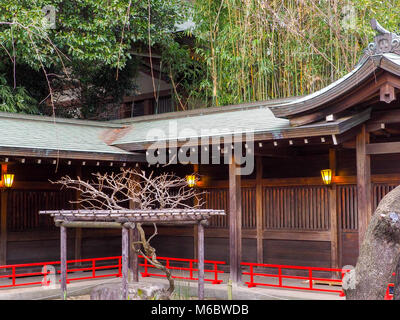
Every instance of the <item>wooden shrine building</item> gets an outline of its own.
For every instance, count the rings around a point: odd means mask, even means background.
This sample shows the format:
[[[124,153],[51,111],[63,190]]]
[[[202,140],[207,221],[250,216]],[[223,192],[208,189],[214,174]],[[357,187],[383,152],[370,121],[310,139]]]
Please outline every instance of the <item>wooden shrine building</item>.
[[[92,172],[117,170],[121,167],[138,166],[144,170],[171,171],[183,176],[196,172],[200,178],[196,187],[205,191],[203,209],[225,209],[227,216],[210,218],[210,225],[205,231],[206,259],[227,261],[235,278],[240,278],[239,265],[240,261],[325,267],[340,267],[356,263],[359,245],[362,240],[370,217],[381,198],[400,183],[400,38],[374,23],[377,35],[353,71],[325,88],[307,96],[147,116],[103,122],[48,118],[16,114],[0,113],[0,155],[4,170],[14,174],[14,184],[1,192],[1,229],[0,264],[44,261],[58,259],[59,235],[50,217],[37,215],[39,210],[74,209],[67,201],[76,199],[79,195],[49,182],[67,174],[89,179]],[[243,135],[250,132],[252,139],[242,140],[243,149],[254,158],[254,170],[245,175],[238,175],[234,153],[229,164],[222,162],[181,161],[167,165],[147,164],[147,155],[158,142],[157,152],[179,155],[182,146],[188,148],[184,152],[200,153],[200,149],[218,150],[219,154],[210,156],[210,160],[223,157],[227,149],[211,138]],[[77,230],[69,236],[68,258],[83,258],[119,254],[121,233],[110,230]],[[196,256],[196,234],[192,228],[164,226],[159,228],[159,236],[154,239],[154,245],[162,256],[190,258]],[[320,172],[330,168],[331,178],[330,184],[324,184]]]

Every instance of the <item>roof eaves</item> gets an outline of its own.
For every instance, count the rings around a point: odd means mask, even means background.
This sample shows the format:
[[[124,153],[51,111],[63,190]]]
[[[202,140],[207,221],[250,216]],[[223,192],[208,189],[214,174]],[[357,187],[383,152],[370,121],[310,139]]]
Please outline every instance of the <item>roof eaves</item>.
[[[382,58],[382,55],[377,55],[375,56],[371,56],[358,66],[350,73],[326,87],[301,99],[280,105],[274,106],[270,108],[276,117],[287,118],[287,117],[313,110],[332,101],[334,99],[352,90],[355,86],[364,81],[380,67]]]

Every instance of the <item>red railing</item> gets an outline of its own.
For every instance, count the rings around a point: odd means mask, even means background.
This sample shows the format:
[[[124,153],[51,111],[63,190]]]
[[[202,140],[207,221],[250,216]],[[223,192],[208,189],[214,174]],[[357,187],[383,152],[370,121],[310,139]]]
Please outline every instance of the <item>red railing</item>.
[[[172,270],[177,270],[189,272],[189,276],[180,275],[182,276],[172,275],[173,278],[189,280],[198,280],[198,278],[194,277],[194,272],[198,272],[198,269],[193,266],[198,263],[198,260],[194,259],[173,258],[167,257],[157,257],[158,260],[166,261],[165,265],[167,269]],[[205,281],[209,281],[213,284],[217,284],[222,283],[222,279],[218,279],[218,274],[225,272],[218,269],[218,265],[222,265],[227,264],[222,261],[218,261],[204,260],[205,265],[209,264],[213,265],[213,269],[204,269],[205,274],[213,274],[213,278],[209,279],[205,277]],[[142,277],[148,277],[152,276],[159,277],[165,277],[167,276],[162,274],[156,273],[150,273],[148,268],[156,268],[148,262],[141,254],[138,258],[142,258],[145,262],[139,265],[144,267],[144,272],[141,272]],[[187,263],[190,265],[187,267],[173,266],[170,262],[181,263]]]
[[[249,288],[258,286],[281,287],[279,288],[295,289],[316,291],[338,293],[343,296],[343,292],[341,289],[336,290],[332,289],[316,288],[313,281],[323,281],[341,284],[344,274],[342,269],[295,266],[281,265],[267,264],[251,263],[243,262],[240,264],[249,267],[249,272],[244,272],[241,274],[250,276],[250,281],[245,282]],[[284,279],[291,279],[304,280],[308,281],[308,285],[302,286],[290,285],[284,284]],[[341,274],[341,279],[328,278],[314,277],[313,272],[317,272],[329,272],[332,276],[335,274]],[[279,283],[271,283],[255,282],[255,277],[261,277],[276,278]],[[308,274],[306,276],[302,276],[283,274],[282,270],[301,270]],[[255,272],[254,267],[263,268],[275,269],[276,274]]]
[[[391,294],[390,290],[391,291],[390,289],[393,288],[394,291],[394,285],[393,283],[389,283],[388,287],[387,287],[385,295],[384,300],[393,300],[393,290]],[[395,273],[393,273],[392,276],[395,276]]]
[[[277,287],[289,289],[295,289],[338,293],[342,296],[344,295],[342,289],[326,289],[315,286],[314,281],[326,281],[341,284],[344,273],[348,271],[340,269],[297,266],[252,263],[242,262],[241,265],[249,267],[249,271],[243,271],[243,275],[248,275],[250,279],[246,283],[249,288],[259,286]],[[50,285],[50,280],[51,270],[47,268],[48,266],[59,267],[54,271],[60,275],[60,261],[22,264],[16,264],[0,266],[0,279],[10,279],[8,284],[0,284],[0,288],[6,288],[35,285]],[[72,260],[67,260],[67,282],[108,277],[121,277],[121,255],[112,257]],[[169,270],[186,272],[181,275],[173,274],[173,278],[191,280],[199,280],[195,275],[198,270],[197,266],[198,260],[194,259],[173,258],[167,257],[157,257],[158,260],[165,261],[165,265]],[[204,270],[206,275],[213,275],[209,278],[204,279],[213,284],[219,284],[224,281],[217,276],[225,272],[217,268],[218,266],[227,264],[222,261],[205,260],[205,265],[211,265],[213,268]],[[139,265],[145,268],[141,273],[142,277],[167,277],[160,273],[153,273],[149,272],[149,268],[155,268],[142,256],[138,256],[145,261]],[[307,280],[309,283],[303,286],[283,283],[285,279]],[[341,279],[315,277],[315,272],[330,273],[331,276],[335,275],[341,275]],[[276,278],[278,283],[266,283],[254,281],[258,277]],[[299,270],[304,272],[308,275],[303,276],[284,274],[283,270]],[[394,284],[390,283],[386,291],[384,300],[393,300],[393,295],[390,291]],[[256,272],[254,268],[260,268],[275,269],[275,274]],[[74,277],[74,272],[90,272],[86,275],[81,273]],[[31,277],[42,277],[41,281],[36,281]],[[184,262],[188,267],[177,266],[177,264],[182,265]],[[39,271],[33,270],[41,268]]]
[[[121,259],[120,255],[115,257],[95,258],[90,259],[68,260],[67,262],[67,282],[89,279],[92,279],[108,277],[121,277]],[[55,267],[60,265],[60,261],[53,261],[49,262],[20,264],[7,265],[0,266],[0,279],[9,278],[11,283],[4,285],[0,285],[0,288],[16,287],[34,285],[49,285],[50,281],[48,277],[51,275],[51,270],[47,270],[50,265]],[[83,271],[91,271],[90,275],[86,276],[73,277],[71,274],[75,272],[81,272]],[[40,281],[22,282],[24,278],[31,277],[37,277],[40,276],[44,278]],[[113,270],[112,273],[103,274],[95,273],[101,270]],[[114,260],[118,261],[108,265],[103,265],[105,261],[109,262]],[[40,269],[40,271],[25,271],[29,269]],[[70,264],[75,264],[73,268],[68,268]],[[61,270],[56,270],[57,275],[61,273]],[[79,264],[84,264],[84,267],[79,267]],[[4,274],[9,269],[11,273]],[[112,269],[118,269],[117,273]],[[18,273],[19,269],[22,272]]]

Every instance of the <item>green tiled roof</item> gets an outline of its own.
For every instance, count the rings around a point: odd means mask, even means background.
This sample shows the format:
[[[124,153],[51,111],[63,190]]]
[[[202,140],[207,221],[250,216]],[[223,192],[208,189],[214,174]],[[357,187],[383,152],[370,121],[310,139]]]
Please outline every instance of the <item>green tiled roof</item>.
[[[255,132],[277,130],[285,128],[289,126],[289,120],[276,118],[267,107],[260,107],[255,109],[241,110],[217,113],[194,115],[172,119],[147,120],[135,122],[131,122],[130,129],[122,136],[114,141],[112,145],[121,145],[129,143],[144,143],[154,141],[153,134],[164,132],[166,137],[162,140],[195,138],[205,136],[216,136],[241,132]]]
[[[137,156],[132,150],[144,150],[155,141],[172,140],[180,142],[192,138],[196,138],[242,134],[247,132],[254,133],[256,140],[285,139],[290,138],[340,134],[369,119],[370,115],[370,110],[363,111],[358,114],[352,114],[336,120],[328,122],[323,119],[313,123],[296,127],[291,126],[286,114],[325,108],[326,104],[335,100],[342,92],[346,92],[357,85],[355,79],[364,79],[378,68],[385,70],[400,77],[400,55],[387,53],[380,55],[374,55],[365,60],[346,76],[325,88],[308,96],[250,103],[245,104],[177,112],[104,122],[98,121],[87,121],[4,113],[0,113],[0,154],[6,154],[7,150],[28,149],[33,153],[40,149],[41,154],[48,152],[60,151],[84,154],[91,154],[92,160],[98,155],[106,155],[120,159]],[[140,159],[144,160],[143,153]]]
[[[107,138],[115,130],[121,129],[123,126],[103,122],[62,119],[54,119],[50,117],[33,116],[27,115],[4,113],[0,113],[0,148],[7,148],[56,151],[117,155],[132,155],[132,153],[107,144]]]

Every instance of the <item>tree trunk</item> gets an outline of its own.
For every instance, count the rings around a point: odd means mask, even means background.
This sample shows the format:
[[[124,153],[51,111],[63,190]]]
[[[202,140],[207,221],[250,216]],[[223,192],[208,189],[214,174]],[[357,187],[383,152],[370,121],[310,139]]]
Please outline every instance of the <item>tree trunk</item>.
[[[397,187],[389,193],[383,198],[371,219],[361,247],[360,252],[354,272],[353,271],[343,285],[347,300],[383,300],[388,285],[397,266],[400,254],[400,187]]]

